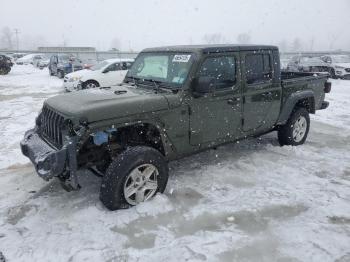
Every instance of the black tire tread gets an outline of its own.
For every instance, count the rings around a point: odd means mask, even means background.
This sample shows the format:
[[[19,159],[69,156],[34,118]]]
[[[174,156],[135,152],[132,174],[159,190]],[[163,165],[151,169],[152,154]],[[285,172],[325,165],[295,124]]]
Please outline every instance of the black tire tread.
[[[293,110],[293,111],[286,124],[280,127],[278,131],[278,140],[281,146],[288,145],[296,146],[304,143],[307,137],[309,131],[310,125],[310,120],[309,113],[307,109],[302,107],[298,107]],[[304,115],[307,121],[308,126],[307,127],[306,133],[303,139],[299,142],[295,142],[292,137],[293,127],[293,125],[295,121],[300,115]]]
[[[152,163],[157,166],[159,172],[158,183],[158,192],[163,193],[167,184],[168,176],[168,165],[163,155],[157,150],[153,148],[145,146],[137,146],[128,148],[113,160],[107,169],[101,183],[100,196],[101,201],[109,210],[113,210],[130,207],[124,198],[123,191],[124,180],[130,172],[134,168],[141,163]]]

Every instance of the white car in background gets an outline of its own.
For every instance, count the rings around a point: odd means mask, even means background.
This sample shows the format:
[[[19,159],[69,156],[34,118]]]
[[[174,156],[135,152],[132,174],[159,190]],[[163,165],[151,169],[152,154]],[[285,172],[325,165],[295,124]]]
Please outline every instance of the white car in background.
[[[83,89],[112,86],[118,84],[122,82],[128,70],[131,66],[135,59],[109,59],[103,61],[92,67],[88,69],[81,70],[67,74],[64,78],[64,87],[67,92]]]
[[[348,55],[325,55],[321,57],[322,60],[330,65],[334,71],[333,72],[334,75],[331,77],[335,78],[339,78],[346,79],[350,80],[350,56]]]
[[[16,64],[20,65],[24,65],[33,64],[33,60],[36,55],[39,55],[37,54],[28,54],[24,56],[20,58],[19,57],[16,61]]]

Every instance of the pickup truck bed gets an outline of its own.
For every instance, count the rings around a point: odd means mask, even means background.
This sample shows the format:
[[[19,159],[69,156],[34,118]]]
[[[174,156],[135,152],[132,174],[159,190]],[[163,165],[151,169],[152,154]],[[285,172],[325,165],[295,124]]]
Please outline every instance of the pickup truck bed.
[[[320,86],[324,86],[324,84],[328,78],[328,74],[320,74],[300,72],[281,72],[281,82],[282,90],[283,94],[282,107],[285,107],[285,103],[287,99],[291,96],[296,96],[300,92],[306,93],[310,93],[310,97],[313,97],[313,100],[309,102],[314,104],[309,106],[315,109],[310,111],[322,109],[329,105],[328,103],[324,103],[325,95],[325,91],[320,89]]]

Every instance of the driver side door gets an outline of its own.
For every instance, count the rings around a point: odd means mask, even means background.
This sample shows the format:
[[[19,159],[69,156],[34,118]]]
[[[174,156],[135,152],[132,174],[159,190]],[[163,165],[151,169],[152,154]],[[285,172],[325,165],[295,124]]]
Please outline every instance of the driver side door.
[[[211,77],[214,81],[214,91],[198,97],[193,97],[190,102],[190,144],[205,147],[234,139],[239,136],[241,124],[241,93],[239,67],[239,53],[221,54],[209,55],[202,63],[196,77]]]
[[[122,81],[120,75],[121,66],[120,63],[113,63],[106,68],[104,75],[103,80],[101,84],[103,86],[108,86],[115,85],[121,82]]]

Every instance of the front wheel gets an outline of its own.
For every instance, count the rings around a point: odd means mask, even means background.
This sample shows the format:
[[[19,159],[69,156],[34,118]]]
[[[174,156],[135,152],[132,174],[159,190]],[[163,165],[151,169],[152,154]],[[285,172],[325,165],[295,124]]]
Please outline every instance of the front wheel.
[[[100,86],[98,82],[93,80],[89,80],[85,82],[82,84],[83,89],[87,89],[96,88]]]
[[[295,146],[299,145],[304,144],[308,134],[310,126],[310,121],[309,112],[304,108],[299,108],[294,110],[290,117],[285,125],[281,126],[278,132],[278,139],[281,146],[286,145],[290,145]]]
[[[65,74],[64,73],[63,71],[58,71],[58,77],[61,79],[63,79]]]
[[[100,192],[100,199],[102,202],[108,209],[113,210],[134,206],[140,203],[148,200],[155,196],[157,192],[164,193],[168,178],[168,166],[164,157],[160,152],[153,148],[145,146],[135,146],[127,149],[114,159],[108,168],[102,180]]]
[[[11,71],[11,67],[0,67],[0,75],[6,75]]]

